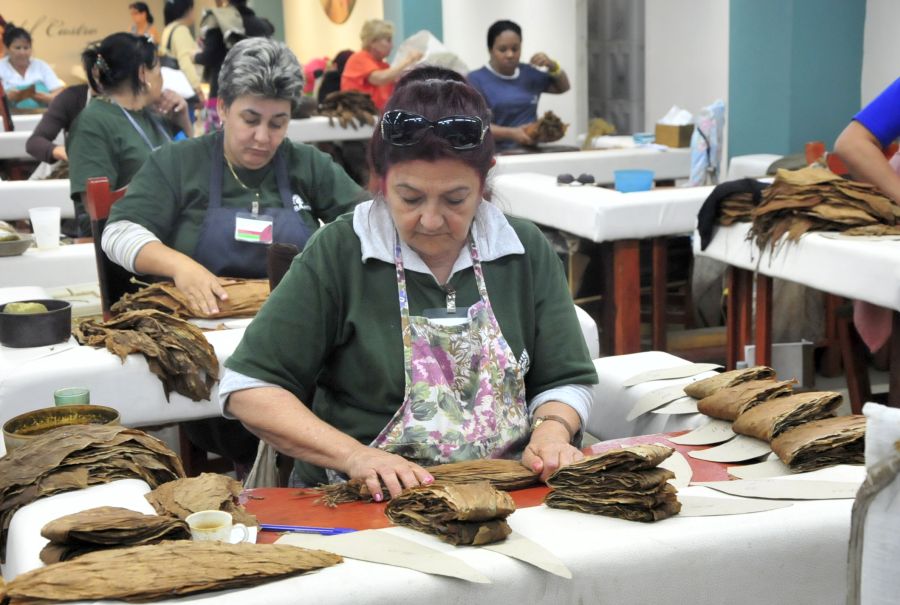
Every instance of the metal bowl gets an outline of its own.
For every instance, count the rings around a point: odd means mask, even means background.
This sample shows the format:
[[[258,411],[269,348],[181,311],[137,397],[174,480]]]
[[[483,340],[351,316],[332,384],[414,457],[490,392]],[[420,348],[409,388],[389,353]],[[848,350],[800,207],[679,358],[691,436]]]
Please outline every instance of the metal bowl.
[[[109,424],[118,425],[120,421],[120,416],[117,410],[109,407],[97,405],[68,405],[64,406],[43,408],[24,413],[9,420],[3,425],[3,437],[7,453],[29,442],[44,433],[55,428],[71,425],[90,424]]]
[[[7,256],[15,256],[23,254],[33,243],[33,236],[29,234],[19,234],[19,239],[7,241],[0,241],[0,257]]]
[[[20,314],[7,313],[3,311],[10,302],[0,306],[0,344],[7,347],[18,348],[45,346],[67,341],[71,332],[71,318],[72,314],[71,305],[68,301],[49,299],[37,299],[17,302],[33,302],[40,303],[47,307],[48,311],[40,313]]]

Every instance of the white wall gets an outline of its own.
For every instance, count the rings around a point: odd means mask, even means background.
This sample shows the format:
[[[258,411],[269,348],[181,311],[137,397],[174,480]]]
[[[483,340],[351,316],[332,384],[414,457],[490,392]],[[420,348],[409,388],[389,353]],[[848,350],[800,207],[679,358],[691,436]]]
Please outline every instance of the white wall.
[[[561,64],[569,76],[573,88],[561,95],[545,94],[540,97],[539,114],[550,109],[570,126],[562,143],[575,145],[576,134],[586,132],[587,114],[587,85],[586,0],[452,0],[444,0],[443,5],[443,43],[457,54],[472,70],[480,67],[489,60],[486,45],[487,28],[498,19],[510,19],[519,24],[523,31],[522,61],[526,62],[535,52],[545,52]]]
[[[645,0],[645,130],[652,131],[655,122],[674,104],[694,112],[720,98],[726,103],[726,126],[727,130],[729,40],[729,2],[725,0],[696,0],[676,2],[669,0]],[[882,0],[886,3],[896,0]]]
[[[900,3],[896,0],[867,0],[866,5],[863,57],[861,80],[861,106],[866,105],[900,75],[900,53],[897,48],[898,36],[898,24],[900,24]]]
[[[367,19],[383,19],[383,2],[379,0],[364,0],[356,2],[349,19],[342,24],[336,24],[330,21],[323,10],[320,0],[283,0],[285,31],[285,42],[294,52],[302,63],[316,57],[333,57],[340,51],[345,49],[358,50],[361,45],[359,35],[362,25]]]

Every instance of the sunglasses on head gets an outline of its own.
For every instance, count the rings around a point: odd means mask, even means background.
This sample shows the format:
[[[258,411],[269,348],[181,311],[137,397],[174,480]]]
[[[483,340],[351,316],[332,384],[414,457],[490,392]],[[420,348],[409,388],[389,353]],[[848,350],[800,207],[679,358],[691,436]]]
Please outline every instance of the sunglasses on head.
[[[433,121],[415,113],[399,110],[394,110],[384,113],[380,124],[382,139],[393,146],[403,147],[414,145],[421,141],[429,130],[433,130],[435,135],[447,141],[454,150],[468,150],[480,146],[487,130],[481,118],[474,116],[449,116]]]

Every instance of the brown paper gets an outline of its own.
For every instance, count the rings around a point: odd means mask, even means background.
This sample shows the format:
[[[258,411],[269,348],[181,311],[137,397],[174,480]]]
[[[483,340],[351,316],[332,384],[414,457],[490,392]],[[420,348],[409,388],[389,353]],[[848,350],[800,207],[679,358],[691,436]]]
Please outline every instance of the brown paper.
[[[793,472],[806,472],[838,464],[861,464],[865,463],[864,450],[866,419],[861,415],[850,415],[813,421],[787,431],[774,439],[771,444],[772,449]]]
[[[842,402],[842,396],[837,392],[805,392],[777,398],[764,402],[741,414],[733,423],[733,430],[737,433],[754,437],[766,441],[770,441],[785,431],[810,421],[832,416]]]
[[[446,484],[434,484],[407,489],[399,496],[392,499],[384,512],[393,523],[437,536],[450,544],[481,545],[505,539],[511,531],[505,520],[515,509],[515,505],[508,493],[497,490],[486,482],[462,485]]]
[[[268,280],[254,280],[235,278],[219,278],[220,284],[227,294],[227,299],[218,301],[218,312],[210,314],[197,314],[191,309],[189,298],[171,282],[163,282],[155,283],[141,289],[135,293],[127,293],[110,308],[114,315],[126,312],[143,309],[152,309],[183,318],[204,318],[209,319],[229,317],[252,317],[256,315],[269,294]]]
[[[722,389],[709,396],[698,401],[698,411],[714,418],[733,421],[748,410],[764,401],[791,394],[795,381],[754,380]]]
[[[233,545],[217,542],[197,542],[186,540],[134,547],[96,551],[72,560],[29,571],[18,576],[7,585],[7,597],[12,605],[32,605],[63,601],[124,600],[130,602],[146,602],[205,592],[251,586],[316,570],[342,562],[341,557],[327,552],[290,546],[242,543]]]
[[[203,473],[197,477],[185,478],[167,482],[144,496],[160,515],[168,515],[182,519],[195,512],[206,510],[219,510],[231,513],[234,523],[242,523],[249,526],[258,524],[256,517],[248,513],[238,502],[238,497],[243,490],[240,482],[227,476],[213,473]]]
[[[690,383],[684,387],[685,394],[698,399],[706,398],[722,388],[732,387],[747,381],[774,378],[776,373],[772,368],[765,366],[756,366],[750,368],[727,371],[712,377]]]
[[[596,503],[587,498],[578,498],[556,490],[549,493],[545,502],[549,507],[618,518],[631,521],[652,522],[661,520],[676,515],[681,510],[681,506],[676,497],[674,487],[670,486],[664,488],[668,493],[659,503],[650,508],[639,506],[601,502]]]

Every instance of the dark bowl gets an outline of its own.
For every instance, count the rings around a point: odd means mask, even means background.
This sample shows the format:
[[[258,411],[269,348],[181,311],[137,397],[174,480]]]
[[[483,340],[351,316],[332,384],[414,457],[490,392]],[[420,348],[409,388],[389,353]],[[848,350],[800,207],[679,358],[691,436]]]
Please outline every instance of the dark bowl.
[[[71,332],[71,302],[51,299],[36,299],[16,302],[34,302],[43,304],[48,308],[47,312],[29,314],[14,314],[5,312],[6,304],[0,306],[0,344],[7,347],[20,348],[45,346],[67,341]]]
[[[9,420],[3,425],[3,436],[7,454],[14,449],[29,442],[38,436],[48,431],[62,426],[88,424],[108,424],[119,425],[120,416],[117,410],[109,407],[97,405],[68,405],[63,406],[43,408],[24,413]]]

